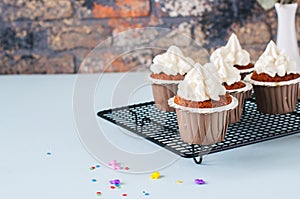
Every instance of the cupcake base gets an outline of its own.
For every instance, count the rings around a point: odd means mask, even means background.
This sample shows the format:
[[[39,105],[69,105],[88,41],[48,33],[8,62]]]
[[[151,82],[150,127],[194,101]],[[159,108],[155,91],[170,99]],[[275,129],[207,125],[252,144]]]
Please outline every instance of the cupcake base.
[[[291,112],[295,110],[297,101],[298,91],[299,88],[298,83],[296,84],[277,86],[265,86],[253,85],[256,98],[256,102],[258,110],[263,113],[270,114],[283,114]]]
[[[298,98],[297,96],[298,100],[300,100],[300,84],[299,82],[298,94]]]
[[[190,144],[209,145],[219,142],[223,141],[228,127],[228,120],[227,111],[204,114],[195,113],[179,109],[176,109],[177,119],[178,117],[178,123],[180,135],[183,141]]]
[[[253,89],[246,91],[245,94],[244,99],[247,100],[245,99],[250,99],[252,96],[252,91]]]
[[[180,135],[183,141],[190,144],[211,145],[223,141],[228,127],[228,115],[229,111],[237,107],[238,103],[237,99],[231,96],[232,98],[232,102],[225,106],[216,107],[212,108],[196,108],[184,107],[179,105],[174,102],[174,98],[169,99],[169,105],[175,108],[176,110],[177,117]]]
[[[230,94],[238,100],[238,106],[234,109],[229,111],[228,118],[229,116],[229,122],[230,124],[235,123],[240,121],[244,108],[244,103],[245,99],[248,99],[250,95],[251,97],[251,92],[252,88],[253,88],[251,84],[243,81],[243,82],[245,85],[245,87],[239,89],[233,90],[227,90]]]
[[[231,93],[231,95],[236,98],[237,98],[238,102],[238,106],[234,109],[229,111],[228,118],[230,124],[235,123],[240,121],[243,111],[244,102],[246,94],[246,92],[237,92],[235,93]]]
[[[163,111],[170,112],[175,112],[175,110],[174,108],[169,106],[168,104],[168,100],[176,95],[178,87],[178,84],[152,84],[152,90],[155,104],[158,109]]]

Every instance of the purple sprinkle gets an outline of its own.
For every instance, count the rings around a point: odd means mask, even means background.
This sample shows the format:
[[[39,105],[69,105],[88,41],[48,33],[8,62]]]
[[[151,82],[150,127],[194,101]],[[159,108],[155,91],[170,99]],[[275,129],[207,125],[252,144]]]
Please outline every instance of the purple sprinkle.
[[[200,185],[205,184],[205,181],[202,179],[196,179],[194,180],[195,184],[199,184]]]
[[[120,180],[119,179],[115,179],[114,182],[115,185],[119,185],[120,184]]]

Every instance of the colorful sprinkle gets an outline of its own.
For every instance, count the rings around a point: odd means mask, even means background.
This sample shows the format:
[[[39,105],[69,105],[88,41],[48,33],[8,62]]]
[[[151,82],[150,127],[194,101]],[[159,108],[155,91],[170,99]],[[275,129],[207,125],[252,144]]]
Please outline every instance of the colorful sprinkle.
[[[112,169],[116,170],[120,170],[121,168],[121,167],[117,162],[116,160],[113,160],[108,163],[108,164]]]
[[[97,180],[96,179],[92,179],[92,182],[97,182]]]
[[[144,191],[143,192],[143,193],[145,196],[149,196],[150,194]]]
[[[177,180],[178,185],[179,184],[182,184],[184,182],[181,180]]]
[[[118,184],[114,185],[118,188],[121,188],[120,184]]]
[[[150,177],[152,179],[158,179],[160,177],[160,173],[158,172],[153,172]]]
[[[51,155],[51,152],[47,152],[47,155]]]
[[[96,165],[96,168],[100,168],[101,166],[100,165]]]
[[[129,170],[129,167],[126,167],[123,169],[128,170]]]
[[[97,192],[96,193],[97,196],[101,196],[103,194],[99,191]]]
[[[203,179],[196,179],[194,180],[195,184],[202,185],[206,183]]]
[[[94,170],[96,167],[95,166],[91,166],[90,169],[90,170]]]
[[[115,179],[114,182],[115,186],[117,183],[119,185],[120,184],[120,180],[119,179]]]
[[[126,197],[127,195],[128,194],[124,193],[121,195]]]
[[[115,189],[117,187],[113,186],[110,186],[111,189]]]
[[[121,183],[119,179],[114,179],[116,180],[112,180],[108,181],[111,183],[109,184],[120,185],[120,183]]]

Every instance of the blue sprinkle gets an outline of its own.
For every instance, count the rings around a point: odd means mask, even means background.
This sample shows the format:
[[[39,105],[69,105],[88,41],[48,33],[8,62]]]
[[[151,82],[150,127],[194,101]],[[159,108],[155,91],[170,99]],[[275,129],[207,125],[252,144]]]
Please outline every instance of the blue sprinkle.
[[[92,182],[96,182],[97,180],[96,179],[92,179]]]
[[[96,165],[96,168],[100,168],[100,165]]]
[[[145,196],[149,196],[150,194],[144,191],[143,192],[143,193]]]
[[[51,155],[51,152],[47,152],[47,155]]]

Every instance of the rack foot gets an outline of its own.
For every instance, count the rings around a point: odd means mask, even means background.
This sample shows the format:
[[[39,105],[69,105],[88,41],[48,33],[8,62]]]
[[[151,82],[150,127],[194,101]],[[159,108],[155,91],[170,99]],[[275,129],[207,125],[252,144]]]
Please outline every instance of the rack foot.
[[[202,155],[201,157],[200,155],[198,161],[196,157],[193,157],[194,162],[197,164],[201,164],[203,159]]]
[[[193,157],[194,162],[197,164],[201,164],[203,159],[203,156],[201,155],[199,155],[199,159],[196,158],[198,157]],[[194,144],[191,145],[192,149],[193,155],[195,155]]]

